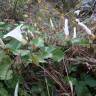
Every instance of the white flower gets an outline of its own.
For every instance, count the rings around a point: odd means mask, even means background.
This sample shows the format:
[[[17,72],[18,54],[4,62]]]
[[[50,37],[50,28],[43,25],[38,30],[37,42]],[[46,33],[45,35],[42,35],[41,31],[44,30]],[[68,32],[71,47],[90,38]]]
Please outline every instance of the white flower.
[[[71,80],[69,80],[70,87],[72,95],[73,96],[74,96],[73,89],[73,84]]]
[[[3,38],[11,37],[14,38],[19,41],[23,44],[26,44],[27,42],[24,38],[22,34],[21,28],[22,24],[18,26],[14,29],[5,35],[4,36]]]
[[[19,82],[17,82],[14,93],[14,96],[18,96],[19,86]]]
[[[91,30],[82,22],[79,21],[79,19],[76,19],[76,23],[77,21],[78,25],[82,27],[82,29],[84,29],[87,33],[89,35],[93,35]]]
[[[76,38],[76,27],[74,27],[73,32],[73,38]]]
[[[64,24],[64,32],[66,37],[70,36],[69,35],[69,31],[68,24],[68,19],[66,17]]]
[[[50,22],[52,30],[53,29],[55,29],[52,19],[50,17]]]
[[[73,13],[76,14],[78,16],[79,15],[81,10],[77,10]]]

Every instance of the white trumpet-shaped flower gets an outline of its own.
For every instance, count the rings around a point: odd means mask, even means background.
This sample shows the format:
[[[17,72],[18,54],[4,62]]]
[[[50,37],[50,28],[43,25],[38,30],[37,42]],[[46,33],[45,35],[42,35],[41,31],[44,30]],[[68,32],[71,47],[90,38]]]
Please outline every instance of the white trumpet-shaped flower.
[[[73,30],[73,38],[76,38],[76,34],[77,36],[76,31],[76,27],[74,27]]]
[[[14,38],[19,41],[23,44],[26,44],[27,42],[27,40],[25,40],[22,34],[21,28],[22,24],[18,26],[14,29],[5,35],[4,36],[3,38],[11,37]]]
[[[82,29],[84,29],[87,33],[89,35],[93,35],[92,31],[82,22],[79,21],[79,19],[76,19],[76,23],[77,21],[78,25],[82,27]]]
[[[69,30],[68,23],[68,19],[66,17],[64,24],[64,32],[66,37],[70,36],[69,35]]]

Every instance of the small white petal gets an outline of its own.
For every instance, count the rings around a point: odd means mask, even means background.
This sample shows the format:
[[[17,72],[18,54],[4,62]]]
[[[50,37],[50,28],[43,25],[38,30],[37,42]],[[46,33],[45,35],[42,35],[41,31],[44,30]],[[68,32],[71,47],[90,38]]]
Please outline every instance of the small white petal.
[[[71,80],[69,80],[69,82],[71,90],[72,96],[73,96],[74,92],[73,94],[73,85]]]
[[[32,38],[35,38],[34,34],[32,34],[34,33],[28,30],[28,32]]]
[[[82,22],[79,21],[79,19],[76,19],[76,21],[80,27],[81,26],[87,33],[87,34],[92,35],[93,35],[91,30]]]
[[[78,19],[76,19],[76,22],[79,23],[81,21]]]
[[[50,22],[52,30],[53,29],[55,29],[52,19],[50,17]]]
[[[14,96],[18,96],[18,92],[19,86],[19,82],[17,82],[14,93]]]
[[[79,15],[81,10],[77,10],[73,13],[76,14],[78,16]]]
[[[3,38],[11,37],[14,38],[19,41],[23,44],[26,44],[27,42],[23,37],[21,29],[22,23],[21,25],[17,27],[5,35],[4,36]]]
[[[76,38],[76,28],[75,26],[73,30],[74,30],[73,33],[74,31],[73,35],[73,38]]]
[[[66,36],[69,36],[69,30],[68,23],[68,19],[65,19],[64,28],[64,32]]]

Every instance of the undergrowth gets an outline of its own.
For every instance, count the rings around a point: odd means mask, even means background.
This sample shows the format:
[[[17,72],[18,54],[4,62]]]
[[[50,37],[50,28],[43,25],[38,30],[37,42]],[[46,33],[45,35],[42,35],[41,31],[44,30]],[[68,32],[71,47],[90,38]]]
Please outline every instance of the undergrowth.
[[[7,24],[3,22],[0,23],[0,29],[3,31],[0,33],[1,41],[2,41],[4,45],[2,48],[2,43],[0,42],[1,43],[0,54],[1,54],[0,59],[0,96],[51,96],[95,96],[96,94],[96,73],[95,75],[96,70],[95,66],[96,62],[96,55],[94,46],[87,40],[78,38],[73,39],[66,41],[65,39],[64,44],[65,45],[59,46],[48,44],[44,41],[45,35],[42,35],[34,26],[30,25],[30,26],[25,24],[21,29],[22,30],[28,34],[23,34],[24,38],[28,40],[27,44],[26,45],[22,45],[22,43],[17,40],[10,37],[4,38],[4,37],[9,30],[11,30],[19,24],[12,26],[14,25]],[[20,95],[15,95],[18,94]]]
[[[79,4],[77,4],[80,0],[73,0],[74,2],[70,0],[52,0],[54,1],[48,0],[47,2],[43,2],[43,0],[27,0],[29,1],[23,0],[10,0],[8,7],[9,7],[7,11],[5,6],[5,8],[0,19],[5,22],[0,22],[0,96],[96,96],[96,45],[92,43],[96,42],[96,38],[95,34],[90,31],[96,28],[96,24],[92,25],[90,29],[84,23],[77,19],[76,14],[73,14],[75,6],[77,3],[76,9]],[[94,6],[93,4],[92,9],[89,5],[90,10],[88,11],[81,9],[80,19],[82,20],[82,15],[87,18],[86,14],[91,15],[96,12],[91,13]],[[82,28],[80,30],[77,25]],[[70,32],[73,34],[68,34],[70,29]],[[90,2],[85,3],[90,5]],[[78,31],[78,34],[75,33]],[[86,1],[88,0],[83,0]]]

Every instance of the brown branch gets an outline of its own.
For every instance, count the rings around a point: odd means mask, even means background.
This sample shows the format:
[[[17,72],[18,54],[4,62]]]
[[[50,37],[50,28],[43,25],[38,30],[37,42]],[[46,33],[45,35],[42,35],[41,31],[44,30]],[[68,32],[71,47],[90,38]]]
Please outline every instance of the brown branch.
[[[65,93],[66,91],[66,90],[62,85],[60,81],[59,83],[59,80],[51,74],[50,73],[50,72],[43,67],[39,65],[38,65],[40,68],[44,70],[44,72],[45,72],[57,83]]]
[[[96,59],[94,58],[88,58],[90,57],[84,58],[85,57],[81,58],[80,57],[78,58],[69,58],[64,60],[66,60],[76,62],[78,63],[81,62],[79,63],[83,62],[87,62],[92,64],[96,64]]]

